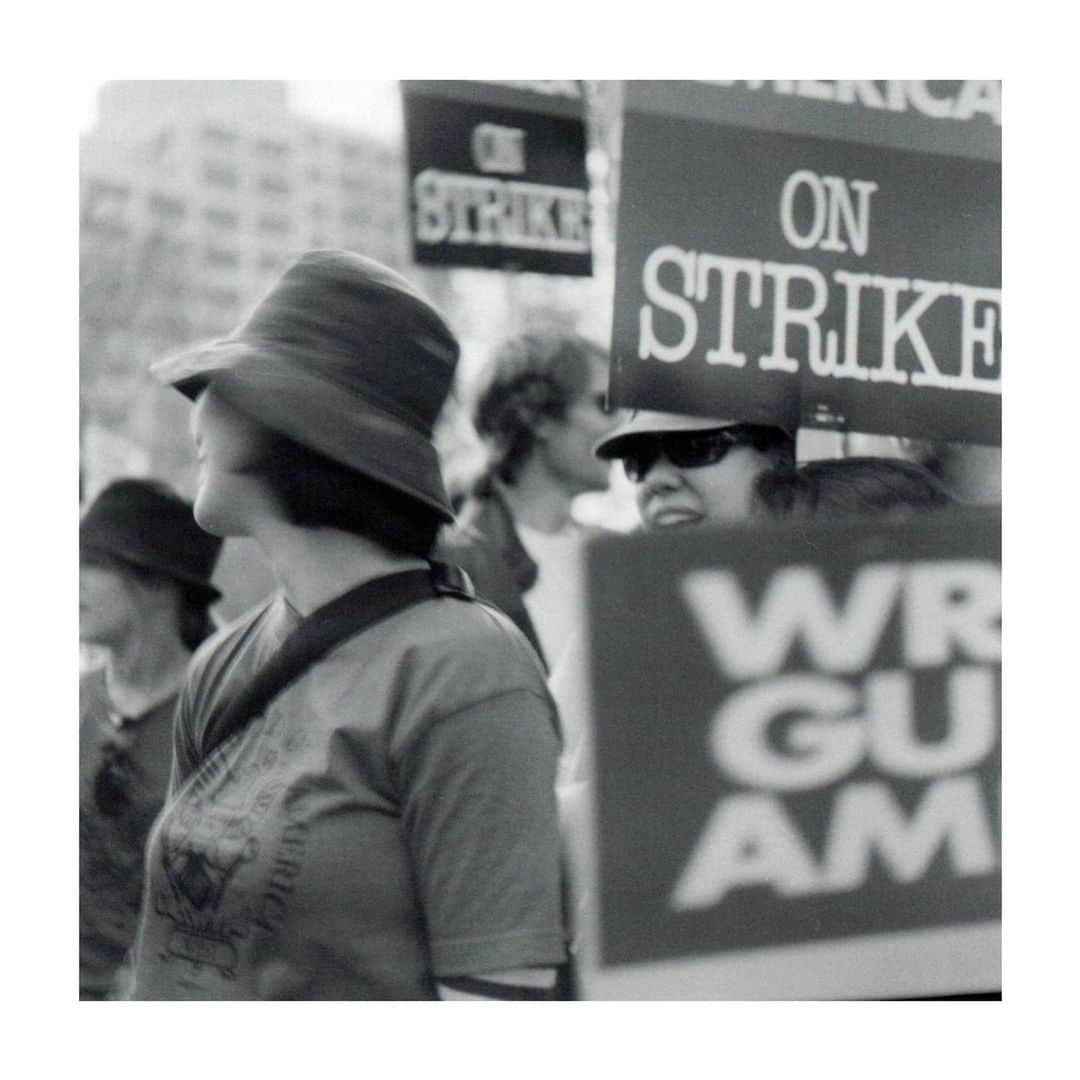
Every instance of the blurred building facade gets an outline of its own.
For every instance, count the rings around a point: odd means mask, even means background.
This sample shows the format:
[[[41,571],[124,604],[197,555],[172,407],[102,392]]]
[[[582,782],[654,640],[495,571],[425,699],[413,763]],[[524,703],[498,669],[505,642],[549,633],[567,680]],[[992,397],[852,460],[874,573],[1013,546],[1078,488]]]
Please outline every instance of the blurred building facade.
[[[611,328],[624,84],[618,81],[584,81],[594,273],[589,279],[471,269],[422,268],[411,263],[404,130],[379,138],[300,115],[291,108],[287,83],[276,81],[164,81],[106,82],[99,93],[97,125],[81,139],[80,204],[80,495],[85,501],[119,475],[155,475],[192,494],[195,466],[188,433],[189,407],[178,394],[165,392],[146,372],[151,360],[196,341],[216,337],[236,325],[292,254],[313,247],[340,247],[368,254],[405,273],[442,309],[462,344],[458,387],[435,436],[452,485],[482,467],[482,454],[468,419],[471,381],[503,338],[539,325],[562,325],[608,345]],[[1000,502],[1000,450],[941,445],[913,448],[887,438],[863,437],[858,446],[840,434],[807,432],[805,457],[891,452],[931,462],[958,495],[972,502]],[[582,517],[622,529],[634,523],[632,501],[618,474],[611,497],[582,496]],[[226,579],[234,561],[242,577],[251,558],[233,556],[231,542],[221,561]],[[237,607],[258,597],[263,580],[238,586]]]
[[[451,480],[481,467],[482,454],[468,420],[469,382],[501,339],[535,325],[558,323],[607,343],[613,283],[614,209],[612,164],[617,154],[617,84],[587,83],[588,95],[595,273],[588,279],[464,269],[424,269],[411,263],[404,131],[382,139],[293,112],[285,81],[169,81],[105,82],[98,95],[97,125],[80,139],[80,494],[85,502],[119,475],[154,475],[192,495],[195,465],[188,432],[189,407],[178,394],[165,392],[146,372],[151,360],[192,343],[220,336],[238,323],[292,255],[315,246],[361,251],[405,273],[443,310],[462,343],[459,386],[435,437]],[[237,595],[236,609],[257,598],[268,578],[247,568],[255,561],[230,541],[219,572]]]
[[[193,341],[216,336],[236,325],[291,254],[312,247],[352,247],[400,268],[408,251],[402,203],[400,152],[393,146],[290,113],[284,82],[108,82],[100,92],[97,128],[82,138],[80,186],[81,248],[80,303],[83,448],[83,496],[90,497],[114,474],[128,444],[131,471],[152,471],[184,487],[190,464],[183,410],[169,409],[170,398],[151,391],[144,371],[152,358]]]

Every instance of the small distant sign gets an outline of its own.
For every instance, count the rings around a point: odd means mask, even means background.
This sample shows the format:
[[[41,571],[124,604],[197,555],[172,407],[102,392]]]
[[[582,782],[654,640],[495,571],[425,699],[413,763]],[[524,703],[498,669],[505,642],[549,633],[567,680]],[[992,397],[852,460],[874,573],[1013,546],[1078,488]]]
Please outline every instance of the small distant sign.
[[[473,267],[585,276],[593,273],[585,156],[586,140],[581,84],[570,79],[531,82],[403,81],[410,189],[409,200],[414,259],[418,264]]]

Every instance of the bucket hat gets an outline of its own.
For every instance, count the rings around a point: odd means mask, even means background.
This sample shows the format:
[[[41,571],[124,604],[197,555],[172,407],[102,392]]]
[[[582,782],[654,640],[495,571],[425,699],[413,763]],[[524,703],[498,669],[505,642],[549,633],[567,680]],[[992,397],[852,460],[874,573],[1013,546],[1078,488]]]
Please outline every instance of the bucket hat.
[[[169,357],[151,366],[151,373],[193,399],[210,383],[231,404],[274,431],[422,502],[448,521],[454,518],[432,437],[434,424],[450,391],[460,348],[442,316],[401,275],[372,259],[346,251],[320,250],[306,252],[289,265],[241,325],[223,339]]]
[[[193,516],[192,505],[167,486],[155,481],[129,478],[116,481],[105,488],[89,506],[80,521],[80,559],[88,563],[95,560],[118,561],[172,578],[203,596],[208,604],[220,598],[220,593],[210,582],[223,542],[199,528]]]

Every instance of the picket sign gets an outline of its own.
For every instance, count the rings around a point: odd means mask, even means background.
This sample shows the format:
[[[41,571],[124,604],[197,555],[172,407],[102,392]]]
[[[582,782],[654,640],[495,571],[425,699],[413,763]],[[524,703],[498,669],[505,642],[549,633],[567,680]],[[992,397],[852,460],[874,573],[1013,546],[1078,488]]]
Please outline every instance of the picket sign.
[[[489,82],[434,80],[403,82],[409,177],[409,210],[414,260],[422,265],[463,266],[572,275],[591,275],[592,259],[585,159],[586,143],[582,85],[577,81]]]
[[[591,732],[584,876],[583,974],[587,997],[607,998],[735,998],[900,997],[987,992],[1000,989],[1000,513],[967,510],[902,524],[771,526],[604,539],[588,549]]]
[[[627,87],[617,242],[611,395],[617,404],[782,424],[1000,445],[1001,345],[1000,83],[992,81],[779,81],[771,83],[630,82]]]

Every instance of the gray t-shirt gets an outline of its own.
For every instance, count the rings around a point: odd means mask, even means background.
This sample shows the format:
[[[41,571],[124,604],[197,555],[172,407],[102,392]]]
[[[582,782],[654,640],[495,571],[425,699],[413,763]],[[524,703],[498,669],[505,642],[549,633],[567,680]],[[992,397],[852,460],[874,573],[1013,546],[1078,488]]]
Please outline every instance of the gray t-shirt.
[[[391,999],[434,998],[436,977],[562,963],[566,954],[561,912],[559,841],[553,782],[560,745],[554,708],[533,650],[505,616],[480,604],[442,598],[414,605],[340,646],[273,701],[267,711],[198,764],[194,749],[207,722],[250,678],[296,624],[297,614],[278,596],[217,635],[196,656],[176,721],[173,790],[149,840],[144,900],[134,966],[133,998]]]

